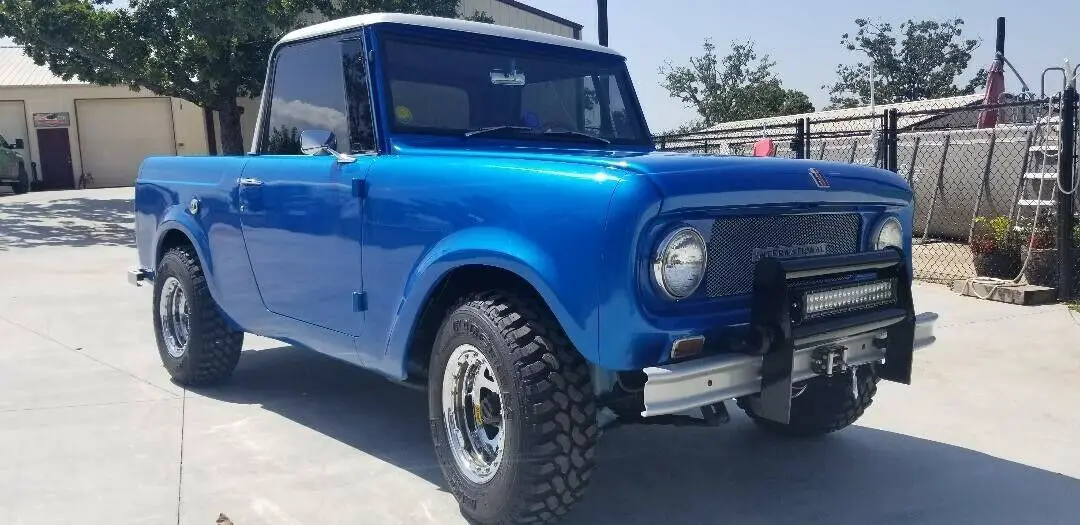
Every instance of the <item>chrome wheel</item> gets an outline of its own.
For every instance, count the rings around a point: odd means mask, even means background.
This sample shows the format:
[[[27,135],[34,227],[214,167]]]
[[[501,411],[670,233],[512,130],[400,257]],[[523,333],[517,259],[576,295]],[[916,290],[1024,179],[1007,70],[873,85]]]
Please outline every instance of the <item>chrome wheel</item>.
[[[162,337],[169,355],[178,359],[185,354],[189,340],[190,330],[190,308],[180,282],[176,277],[169,277],[164,283],[161,290],[158,307],[158,313],[160,320]]]
[[[443,374],[442,391],[442,409],[448,437],[450,451],[461,473],[473,483],[482,484],[488,482],[495,476],[502,459],[505,432],[502,413],[503,399],[502,392],[489,362],[474,345],[464,344],[456,348],[450,356]]]

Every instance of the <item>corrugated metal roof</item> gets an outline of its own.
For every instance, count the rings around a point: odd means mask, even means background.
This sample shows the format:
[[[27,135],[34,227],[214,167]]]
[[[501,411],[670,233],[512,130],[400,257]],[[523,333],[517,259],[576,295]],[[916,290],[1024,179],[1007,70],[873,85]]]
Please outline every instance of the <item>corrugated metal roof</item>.
[[[750,127],[772,126],[783,125],[789,123],[794,124],[798,118],[808,118],[816,122],[837,119],[853,118],[863,116],[880,115],[882,111],[894,109],[901,113],[918,112],[939,109],[957,108],[983,101],[983,94],[972,94],[959,96],[889,104],[880,104],[875,106],[872,113],[870,106],[862,106],[775,117],[729,122],[718,124],[703,131],[720,131]],[[842,129],[852,129],[858,121],[838,123],[836,127]],[[922,116],[913,118],[918,121],[928,118]],[[870,129],[869,118],[865,128]],[[898,123],[899,127],[905,127],[903,123]]]
[[[552,21],[561,25],[567,26],[579,31],[583,29],[582,25],[578,23],[561,17],[515,0],[495,0],[501,3]]]
[[[904,113],[917,113],[931,110],[960,108],[977,104],[983,100],[983,94],[974,94],[917,101],[880,105],[876,105],[872,113],[869,106],[857,107],[722,123],[688,135],[677,134],[663,139],[664,147],[668,149],[691,148],[699,147],[707,140],[714,148],[725,147],[731,144],[743,144],[754,141],[757,134],[752,130],[761,129],[760,138],[781,136],[788,137],[794,133],[794,126],[798,118],[805,118],[811,121],[811,134],[869,133],[880,127],[879,120],[870,116],[880,116],[885,110],[896,109],[900,114],[897,125],[900,130],[934,119],[938,116],[922,114],[908,115]]]
[[[22,47],[14,46],[0,47],[0,87],[23,86],[79,85],[86,85],[76,78],[66,81],[52,73],[47,67],[36,65],[25,53]]]

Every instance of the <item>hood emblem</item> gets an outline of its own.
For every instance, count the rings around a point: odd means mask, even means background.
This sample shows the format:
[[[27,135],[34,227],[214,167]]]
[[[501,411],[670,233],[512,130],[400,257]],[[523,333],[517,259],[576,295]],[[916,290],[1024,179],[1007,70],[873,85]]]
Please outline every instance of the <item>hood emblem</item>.
[[[826,189],[830,188],[830,183],[821,172],[821,171],[815,168],[809,168],[809,175],[817,187],[822,189]]]

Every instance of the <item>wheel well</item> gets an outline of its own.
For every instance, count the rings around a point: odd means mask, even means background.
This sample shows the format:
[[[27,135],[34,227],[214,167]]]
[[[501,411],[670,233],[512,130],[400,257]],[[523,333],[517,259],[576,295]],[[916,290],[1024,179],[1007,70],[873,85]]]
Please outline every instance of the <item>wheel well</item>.
[[[448,312],[461,298],[470,294],[497,289],[512,292],[532,299],[545,310],[551,319],[555,319],[543,298],[528,281],[513,272],[495,267],[483,265],[468,265],[456,268],[443,277],[430,294],[412,334],[407,351],[406,370],[411,381],[425,380],[433,344],[442,321]]]
[[[172,229],[165,233],[158,246],[154,261],[154,267],[156,268],[164,254],[169,250],[176,247],[185,246],[193,247],[192,243],[185,233],[178,229]]]

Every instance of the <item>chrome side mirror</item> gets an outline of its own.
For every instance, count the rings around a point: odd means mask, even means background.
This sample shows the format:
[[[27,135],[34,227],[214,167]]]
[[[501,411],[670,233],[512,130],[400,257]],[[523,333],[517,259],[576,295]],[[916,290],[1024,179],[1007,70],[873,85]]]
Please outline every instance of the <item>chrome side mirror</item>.
[[[328,155],[333,155],[339,163],[346,163],[355,162],[355,157],[337,152],[337,143],[335,135],[330,130],[314,129],[309,130],[303,130],[300,135],[300,151],[305,155],[313,156]]]
[[[318,129],[302,130],[300,137],[300,148],[302,153],[306,155],[321,155],[337,149],[336,138],[331,131]]]

